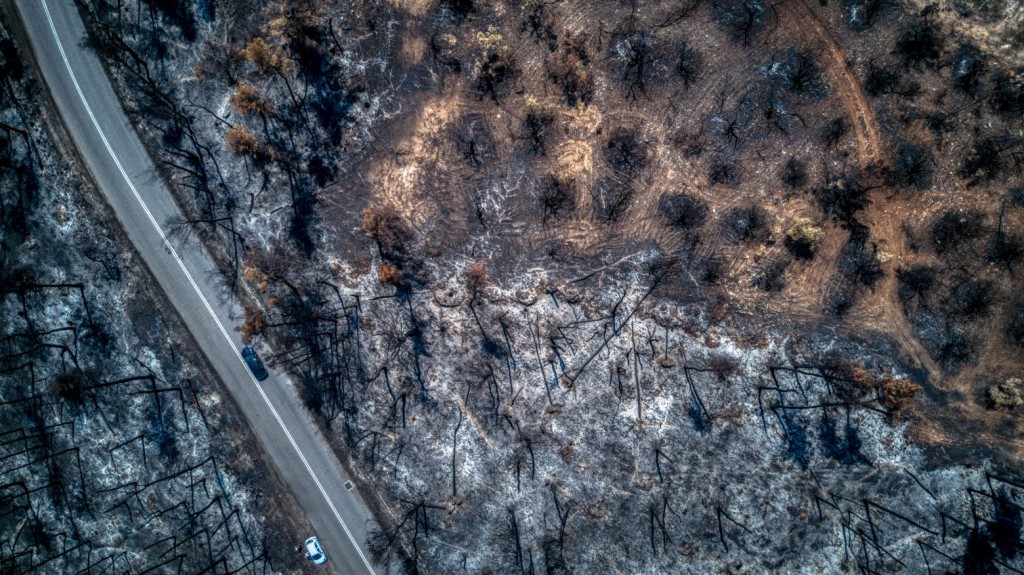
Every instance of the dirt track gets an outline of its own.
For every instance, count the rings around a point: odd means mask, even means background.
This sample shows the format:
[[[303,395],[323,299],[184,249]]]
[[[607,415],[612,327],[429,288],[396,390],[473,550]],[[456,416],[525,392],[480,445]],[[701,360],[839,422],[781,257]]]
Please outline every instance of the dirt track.
[[[782,4],[782,8],[794,22],[798,29],[807,31],[806,38],[817,52],[828,56],[823,62],[826,72],[850,118],[854,130],[858,160],[863,170],[874,164],[884,163],[885,159],[878,128],[867,97],[858,79],[855,75],[845,55],[831,35],[808,5],[802,0]]]
[[[859,166],[863,171],[885,164],[887,160],[877,124],[868,99],[844,52],[812,9],[802,0],[783,4],[784,15],[792,20],[795,27],[805,31],[805,38],[812,49],[824,56],[822,63],[848,116],[853,129]],[[866,309],[855,318],[849,318],[862,328],[874,330],[881,329],[895,338],[904,354],[915,361],[928,372],[933,381],[941,376],[941,370],[914,335],[912,327],[900,308],[895,297],[896,281],[891,275],[884,279],[871,295],[860,304]],[[904,241],[899,232],[899,224],[902,220],[902,210],[891,210],[890,201],[879,199],[869,210],[873,237],[884,249],[898,256],[905,251]],[[828,284],[825,274],[818,273],[811,284],[819,286],[820,293],[814,299],[816,303],[821,303]],[[841,246],[837,245],[833,251],[835,256]],[[834,261],[826,256],[823,260]]]

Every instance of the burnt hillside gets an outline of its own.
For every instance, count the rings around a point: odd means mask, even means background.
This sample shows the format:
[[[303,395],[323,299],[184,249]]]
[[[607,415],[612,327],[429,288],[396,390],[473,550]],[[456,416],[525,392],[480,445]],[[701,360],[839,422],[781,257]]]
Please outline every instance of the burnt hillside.
[[[218,387],[186,331],[159,292],[109,210],[76,163],[61,155],[66,149],[46,129],[39,102],[27,98],[40,90],[3,21],[0,29],[0,349],[0,573],[150,572],[173,573],[227,572],[258,573],[294,571],[300,564],[290,551],[303,527],[292,498],[274,480],[258,456],[238,457],[239,452],[260,453],[254,439],[238,432],[240,414]]]
[[[1016,54],[1001,47],[1012,34],[990,8],[873,1],[496,2],[387,2],[83,2],[93,45],[103,55],[191,221],[177,223],[217,248],[226,280],[253,287],[243,331],[272,345],[371,499],[385,528],[370,543],[377,554],[410,572],[838,572],[1019,571],[1022,333],[1024,86]]]

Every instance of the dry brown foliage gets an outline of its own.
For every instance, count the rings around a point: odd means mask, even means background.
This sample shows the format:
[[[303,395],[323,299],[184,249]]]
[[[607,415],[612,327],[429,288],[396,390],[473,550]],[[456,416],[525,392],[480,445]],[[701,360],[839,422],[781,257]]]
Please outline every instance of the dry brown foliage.
[[[920,386],[902,378],[897,379],[885,378],[878,382],[878,387],[881,403],[888,411],[891,418],[897,419],[915,396],[924,389]]]
[[[260,37],[256,37],[248,43],[242,51],[243,56],[258,67],[261,72],[266,73],[272,71],[279,71],[286,74],[290,67],[290,62],[279,53],[278,49]]]
[[[262,146],[254,134],[247,129],[244,125],[238,124],[229,129],[225,135],[225,141],[227,146],[230,151],[238,156],[242,157],[246,156],[251,157],[259,155],[263,151]]]
[[[253,266],[248,266],[243,269],[242,275],[244,279],[249,282],[255,284],[258,289],[262,292],[266,291],[269,287],[271,278],[269,275],[258,268]]]
[[[710,320],[713,325],[718,325],[728,315],[728,299],[720,294],[709,303],[710,316]]]
[[[241,333],[242,342],[247,345],[250,344],[254,336],[261,335],[267,327],[266,318],[262,310],[245,304],[244,309],[244,319],[242,324],[234,329]]]
[[[262,95],[258,88],[246,82],[242,81],[237,86],[235,92],[231,95],[230,100],[231,105],[238,111],[245,114],[258,114],[262,115],[270,113],[273,109],[273,104]]]
[[[711,357],[710,364],[711,369],[719,379],[724,381],[736,372],[737,367],[737,362],[733,359],[727,356],[717,354]]]
[[[878,386],[879,380],[862,367],[858,366],[852,366],[847,377],[859,388],[869,392]]]
[[[592,100],[594,91],[594,78],[589,66],[590,60],[585,47],[588,39],[588,35],[584,33],[579,35],[571,34],[562,43],[560,48],[548,62],[548,73],[553,82],[561,88],[564,94],[567,106],[574,107],[578,105],[588,106]]]
[[[401,271],[396,266],[386,263],[382,263],[377,270],[378,281],[382,284],[397,284],[401,277]]]
[[[465,274],[465,279],[467,288],[471,293],[475,293],[491,284],[491,278],[489,269],[489,265],[485,262],[480,261],[471,263],[466,269]]]
[[[366,235],[377,242],[379,248],[382,253],[404,251],[404,244],[408,234],[397,210],[389,204],[371,204],[364,209],[361,226]]]

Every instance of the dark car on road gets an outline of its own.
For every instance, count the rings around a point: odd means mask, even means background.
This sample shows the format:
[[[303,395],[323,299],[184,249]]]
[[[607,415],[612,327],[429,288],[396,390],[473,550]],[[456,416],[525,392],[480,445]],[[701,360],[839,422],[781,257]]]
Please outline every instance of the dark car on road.
[[[242,349],[241,354],[247,365],[252,373],[258,381],[262,381],[268,378],[269,374],[260,360],[256,353],[252,348],[247,346]]]

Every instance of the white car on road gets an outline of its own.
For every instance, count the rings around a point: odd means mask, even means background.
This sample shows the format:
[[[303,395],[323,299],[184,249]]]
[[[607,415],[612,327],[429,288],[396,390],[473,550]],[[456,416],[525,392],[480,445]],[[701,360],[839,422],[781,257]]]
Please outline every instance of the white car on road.
[[[305,542],[306,556],[318,565],[323,564],[327,561],[327,557],[323,550],[317,537],[315,536],[310,536]]]

